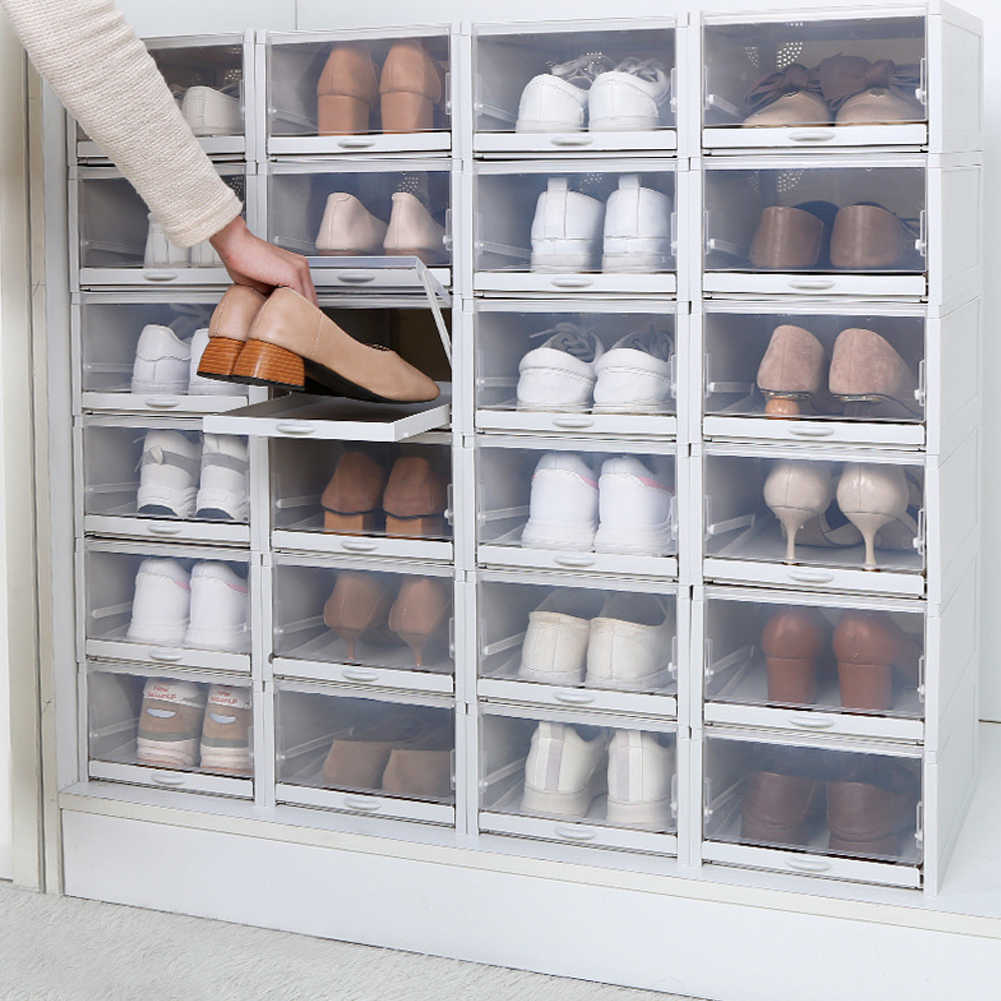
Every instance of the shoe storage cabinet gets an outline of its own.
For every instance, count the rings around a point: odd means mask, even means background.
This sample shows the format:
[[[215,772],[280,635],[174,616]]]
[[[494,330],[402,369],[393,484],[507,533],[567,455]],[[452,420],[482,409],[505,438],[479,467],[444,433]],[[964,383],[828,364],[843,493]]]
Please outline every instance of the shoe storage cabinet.
[[[154,238],[140,200],[70,127],[71,401],[75,507],[77,664],[78,794],[154,804],[156,794],[195,811],[237,813],[243,798],[249,822],[352,834],[768,887],[793,875],[810,892],[878,893],[864,884],[937,892],[972,789],[979,609],[977,582],[981,224],[979,26],[958,13],[905,8],[867,14],[827,11],[624,21],[440,26],[251,36],[234,65],[235,40],[196,38],[157,43],[183,82],[240,78],[246,134],[204,140],[258,233],[309,257],[324,310],[357,338],[395,348],[443,386],[438,402],[406,408],[230,387],[230,393],[132,392],[131,370],[142,328],[168,325],[180,339],[204,327],[227,282],[218,267],[147,258]],[[250,591],[246,643],[230,650],[128,639],[136,576],[146,558],[230,566]],[[756,82],[799,61],[811,67],[840,54],[895,62],[907,121],[825,121],[744,127]],[[136,731],[147,678],[245,692],[250,772],[142,762]],[[248,514],[243,520],[138,510],[144,440],[150,432],[175,432],[192,444],[223,434],[248,443]],[[416,132],[384,131],[377,94],[356,131],[326,134],[318,93],[331,51],[347,52],[378,79],[394,48],[415,39],[442,71],[441,96]],[[597,70],[644,79],[656,117],[610,121],[585,91],[577,127],[530,122],[521,96],[537,77],[598,51]],[[575,402],[526,402],[519,390],[526,354],[566,338],[600,384],[602,358],[623,342],[647,352],[635,386],[657,378],[657,398],[587,389]],[[422,458],[442,486],[440,509],[403,526],[390,510],[339,513],[327,496],[337,464],[354,453],[386,472],[402,457]],[[808,532],[789,545],[767,484],[780,473],[790,485],[821,480],[829,498]],[[764,376],[777,328],[805,331],[820,364],[811,387],[772,385]],[[851,478],[903,491],[888,527],[836,497]],[[875,369],[850,354],[860,337],[892,361],[893,384],[837,385]],[[402,244],[383,236],[402,194],[421,208]],[[406,627],[397,609],[412,591],[430,608],[421,627]],[[782,654],[794,626],[807,633],[806,652]],[[874,238],[891,248],[876,262],[863,255]],[[610,481],[620,471],[632,486],[626,499]],[[340,200],[363,224],[341,225]]]

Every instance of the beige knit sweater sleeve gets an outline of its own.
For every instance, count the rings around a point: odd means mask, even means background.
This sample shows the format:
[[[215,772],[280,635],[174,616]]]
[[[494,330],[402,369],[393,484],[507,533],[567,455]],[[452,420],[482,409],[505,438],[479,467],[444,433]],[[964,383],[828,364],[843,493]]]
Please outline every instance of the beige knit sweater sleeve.
[[[222,182],[191,132],[154,61],[117,8],[114,0],[0,0],[39,73],[46,79],[71,114],[132,183],[174,243],[185,248],[203,241],[234,219],[243,207],[234,192]]]

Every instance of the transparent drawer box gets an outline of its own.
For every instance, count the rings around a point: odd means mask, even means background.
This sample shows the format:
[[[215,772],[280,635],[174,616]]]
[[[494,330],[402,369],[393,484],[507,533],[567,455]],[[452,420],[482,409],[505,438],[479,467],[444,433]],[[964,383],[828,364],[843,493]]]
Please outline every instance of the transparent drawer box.
[[[374,31],[270,33],[266,36],[267,84],[267,148],[270,155],[410,151],[448,151],[451,147],[451,41],[448,27],[421,26]]]
[[[533,574],[523,577],[481,570],[476,577],[476,650],[479,694],[484,697],[672,717],[677,711],[679,660],[679,600],[675,586],[623,581],[608,589],[591,578]]]
[[[924,595],[925,547],[925,466],[905,453],[856,453],[840,462],[836,453],[827,458],[795,449],[752,452],[713,446],[703,456],[704,575],[711,579],[914,595]]]
[[[477,162],[474,178],[474,287],[477,291],[674,293],[677,289],[676,268],[677,223],[675,161],[667,159],[629,160]]]
[[[405,570],[395,562],[391,571],[377,561],[360,559],[309,563],[300,557],[280,556],[271,571],[273,673],[280,676],[451,693],[454,689],[454,584],[450,567],[432,565]]]
[[[547,22],[473,26],[474,147],[477,151],[672,150],[676,147],[677,80],[674,21],[650,18],[641,22]]]
[[[479,564],[571,570],[590,570],[637,575],[676,577],[678,528],[674,447],[655,452],[638,442],[591,442],[569,438],[528,440],[498,436],[478,441],[475,455],[477,548]]]
[[[198,419],[150,420],[140,426],[127,418],[91,417],[75,429],[79,447],[83,506],[83,532],[94,534],[249,544],[249,458],[246,438],[201,434]]]
[[[678,796],[678,743],[675,725],[638,719],[622,725],[612,717],[545,710],[526,710],[495,704],[482,703],[479,721],[479,827],[481,831],[549,840],[668,854],[677,852]]]
[[[71,318],[75,356],[74,377],[75,403],[78,410],[178,414],[219,412],[247,405],[248,389],[235,383],[217,382],[211,385],[191,375],[191,352],[201,352],[206,337],[198,331],[206,331],[220,294],[212,292],[190,292],[149,302],[148,293],[121,292],[113,293],[82,293],[72,309]]]
[[[78,167],[73,170],[70,181],[70,274],[83,288],[106,285],[159,287],[169,285],[205,285],[228,286],[231,280],[221,260],[207,241],[188,250],[170,243],[161,226],[150,219],[148,209],[131,184],[113,167]],[[248,168],[240,164],[217,164],[216,169],[225,183],[233,189],[242,202],[247,201],[249,183]]]
[[[251,667],[252,630],[251,613],[255,574],[247,556],[234,549],[90,540],[78,554],[77,585],[80,622],[84,628],[78,656],[226,671],[250,674]]]
[[[920,886],[923,857],[923,775],[919,749],[877,743],[842,746],[817,741],[792,744],[769,736],[705,731],[702,749],[703,814],[703,859],[714,862],[913,887]]]
[[[474,320],[476,429],[497,430],[674,436],[677,432],[676,372],[679,321],[673,303],[653,301],[626,304],[616,301],[589,303],[583,311],[578,303],[513,303],[488,301],[476,304]]]
[[[148,670],[136,674],[124,665],[92,663],[84,676],[86,691],[89,778],[172,789],[253,798],[254,741],[253,696],[249,686],[190,672],[169,672],[162,676]]]
[[[342,285],[343,264],[351,259],[380,257],[419,258],[442,285],[449,285],[452,241],[451,177],[449,160],[385,160],[272,162],[268,168],[268,238],[280,246],[308,257],[314,270],[314,281],[321,285]],[[400,280],[398,275],[386,274],[385,279]],[[415,272],[412,284],[419,283]]]
[[[432,433],[402,446],[367,443],[271,440],[272,545],[278,549],[307,550],[443,560],[452,560],[452,487],[451,436]]]
[[[282,682],[276,690],[276,794],[277,802],[450,825],[455,823],[455,710],[449,703],[405,701],[388,693],[377,697],[360,696],[349,689],[310,688]]]

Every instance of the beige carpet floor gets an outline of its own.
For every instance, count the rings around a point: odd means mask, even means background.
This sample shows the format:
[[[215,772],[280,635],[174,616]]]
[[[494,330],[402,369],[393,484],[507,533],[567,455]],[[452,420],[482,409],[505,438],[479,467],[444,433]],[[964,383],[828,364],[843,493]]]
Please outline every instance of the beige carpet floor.
[[[0,1001],[405,1001],[681,1001],[668,996],[319,939],[101,903],[27,893],[0,882]]]

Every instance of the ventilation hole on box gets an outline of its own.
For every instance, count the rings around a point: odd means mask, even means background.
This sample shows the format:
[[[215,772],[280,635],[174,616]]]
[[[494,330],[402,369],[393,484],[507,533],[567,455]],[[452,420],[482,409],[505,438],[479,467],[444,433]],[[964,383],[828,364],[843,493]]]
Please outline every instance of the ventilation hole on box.
[[[790,41],[781,44],[778,49],[776,57],[776,65],[778,70],[784,70],[800,61],[804,48],[804,43],[801,41]]]
[[[780,171],[777,178],[777,189],[780,194],[786,193],[794,190],[798,187],[803,174],[803,170],[788,170],[784,171]]]

